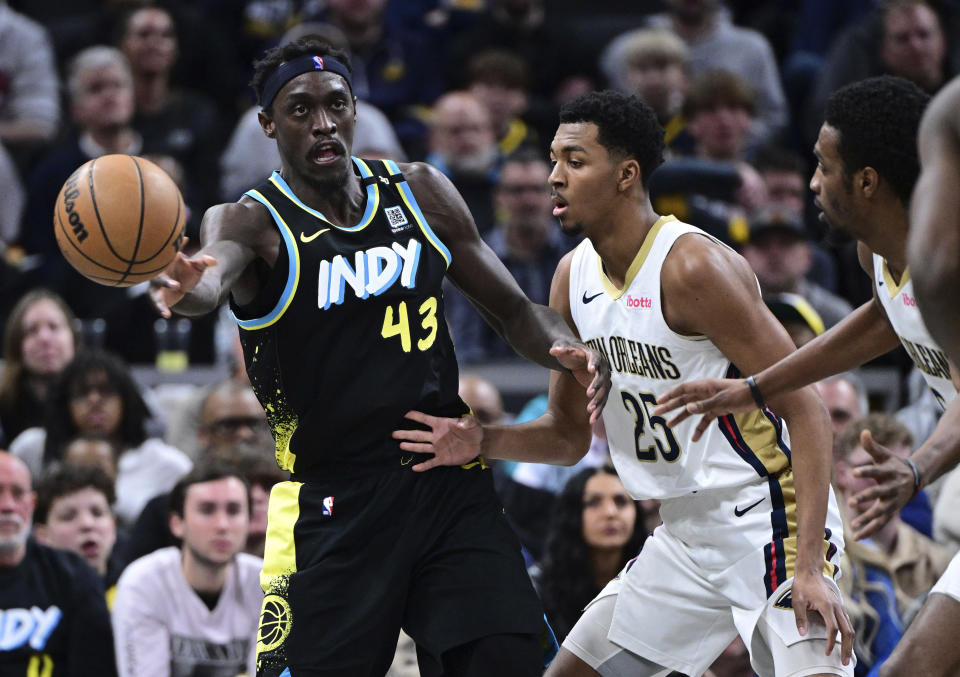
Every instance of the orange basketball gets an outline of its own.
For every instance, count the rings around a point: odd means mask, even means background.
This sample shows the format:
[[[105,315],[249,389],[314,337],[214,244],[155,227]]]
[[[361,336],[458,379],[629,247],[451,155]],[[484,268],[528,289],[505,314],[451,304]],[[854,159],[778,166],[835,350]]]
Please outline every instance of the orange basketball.
[[[54,214],[55,235],[59,248],[69,263],[89,280],[108,286],[127,287],[153,278],[171,262],[180,247],[186,218],[185,207],[180,191],[170,176],[155,164],[140,157],[117,154],[95,158],[82,165],[66,180],[57,198]]]

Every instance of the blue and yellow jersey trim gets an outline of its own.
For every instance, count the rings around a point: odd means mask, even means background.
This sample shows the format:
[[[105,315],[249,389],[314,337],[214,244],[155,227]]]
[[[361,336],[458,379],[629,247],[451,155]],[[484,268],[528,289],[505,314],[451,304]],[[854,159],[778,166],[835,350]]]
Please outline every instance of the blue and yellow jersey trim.
[[[358,224],[351,227],[344,227],[336,225],[320,212],[304,204],[295,194],[279,173],[275,171],[268,180],[297,206],[308,213],[341,231],[352,232],[360,231],[370,223],[378,211],[380,199],[379,188],[376,182],[370,182],[366,188],[366,205],[365,210]],[[360,173],[362,179],[372,178],[374,175],[364,161],[359,158],[351,156],[354,163]]]
[[[263,317],[244,320],[234,317],[241,328],[247,330],[255,330],[262,329],[271,325],[280,319],[294,298],[298,286],[300,269],[299,252],[292,231],[280,215],[266,197],[256,190],[251,190],[244,193],[248,196],[264,205],[270,212],[282,237],[288,256],[288,274],[286,283],[282,293],[277,303],[269,313]]]
[[[452,255],[449,250],[436,235],[429,225],[418,204],[406,180],[400,180],[395,184],[404,202],[414,217],[423,233],[427,239],[441,255],[445,259],[448,269],[452,262]],[[384,165],[392,176],[403,175],[396,163],[390,160],[384,160]]]

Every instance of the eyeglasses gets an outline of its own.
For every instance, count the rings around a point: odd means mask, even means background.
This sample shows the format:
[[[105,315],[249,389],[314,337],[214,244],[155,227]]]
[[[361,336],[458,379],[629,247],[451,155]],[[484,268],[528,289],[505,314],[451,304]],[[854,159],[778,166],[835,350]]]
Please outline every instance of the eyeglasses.
[[[247,428],[259,434],[265,434],[269,431],[269,427],[265,419],[254,417],[226,417],[212,422],[206,425],[208,429],[212,433],[218,435],[234,435],[243,428]]]

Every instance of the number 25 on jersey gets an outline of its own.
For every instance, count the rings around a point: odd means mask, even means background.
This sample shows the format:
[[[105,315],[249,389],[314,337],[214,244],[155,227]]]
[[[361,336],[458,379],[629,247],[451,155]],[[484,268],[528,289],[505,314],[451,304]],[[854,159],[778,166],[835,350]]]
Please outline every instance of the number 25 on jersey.
[[[635,417],[635,426],[634,431],[637,459],[642,462],[657,462],[657,451],[664,462],[674,463],[681,456],[681,449],[671,429],[667,426],[666,421],[663,417],[651,415],[650,410],[657,405],[657,397],[651,393],[637,393],[639,400],[631,392],[621,391],[621,397],[623,405]],[[647,444],[649,437],[644,441],[645,433],[648,429],[653,438],[654,444]],[[654,430],[659,428],[659,434]]]

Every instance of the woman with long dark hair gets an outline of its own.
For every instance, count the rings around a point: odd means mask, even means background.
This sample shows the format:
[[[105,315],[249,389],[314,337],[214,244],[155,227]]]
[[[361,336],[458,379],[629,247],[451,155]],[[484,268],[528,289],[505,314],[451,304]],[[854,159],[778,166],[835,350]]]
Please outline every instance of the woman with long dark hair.
[[[63,371],[51,393],[43,428],[29,428],[11,443],[9,450],[26,462],[34,476],[38,477],[43,469],[60,460],[67,443],[78,435],[100,435],[110,440],[120,451],[117,463],[116,498],[115,510],[119,519],[126,524],[133,522],[146,502],[155,495],[169,490],[192,465],[186,455],[156,438],[147,438],[146,426],[149,410],[128,368],[118,357],[100,350],[80,352]]]
[[[583,609],[641,548],[646,537],[642,508],[628,495],[615,471],[609,467],[587,468],[571,478],[555,501],[542,567],[532,575],[550,623],[560,643],[579,618]]]
[[[4,330],[3,352],[4,366],[0,384],[0,424],[3,442],[7,443],[28,428],[42,424],[46,400],[59,374],[72,359],[79,344],[74,315],[64,301],[53,292],[45,289],[35,289],[23,295],[11,311]]]

